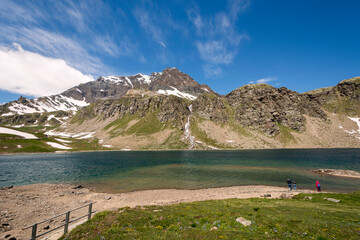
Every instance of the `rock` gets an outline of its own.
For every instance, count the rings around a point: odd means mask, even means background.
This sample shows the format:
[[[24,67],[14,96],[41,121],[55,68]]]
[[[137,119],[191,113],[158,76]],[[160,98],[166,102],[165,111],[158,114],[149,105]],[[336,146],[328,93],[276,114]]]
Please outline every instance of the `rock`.
[[[111,196],[105,196],[104,199],[106,200],[110,200],[111,198]]]
[[[48,225],[46,226],[42,229],[46,230],[50,229],[50,226]]]
[[[282,199],[288,199],[291,197],[289,195],[285,194],[281,194],[280,197]]]
[[[337,203],[341,202],[340,201],[340,200],[332,198],[324,198],[325,200]]]
[[[246,227],[246,226],[250,226],[251,225],[251,221],[245,219],[241,217],[237,218],[236,221],[240,223]]]
[[[305,196],[304,199],[307,199],[312,200],[313,197]]]
[[[13,185],[10,186],[5,187],[1,187],[0,190],[7,190],[13,188]]]
[[[86,203],[88,201],[82,200],[80,200],[79,203]]]
[[[215,226],[211,228],[210,231],[218,230],[219,229]]]
[[[13,237],[9,238],[9,240],[17,240],[17,238],[16,237]]]
[[[80,189],[84,187],[81,185],[79,185],[72,188],[73,189]]]
[[[267,197],[271,197],[271,194],[265,194],[262,196],[266,198]]]
[[[4,237],[5,239],[10,237],[12,235],[10,234],[6,234]]]

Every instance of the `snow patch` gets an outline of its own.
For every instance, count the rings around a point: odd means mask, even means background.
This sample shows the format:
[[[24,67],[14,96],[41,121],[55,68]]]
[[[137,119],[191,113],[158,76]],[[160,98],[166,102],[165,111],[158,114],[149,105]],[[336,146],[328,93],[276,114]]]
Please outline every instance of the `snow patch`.
[[[121,151],[130,151],[132,150],[128,148],[125,148],[121,149]]]
[[[195,100],[197,97],[187,93],[184,93],[180,91],[174,87],[171,86],[171,88],[174,90],[158,90],[159,95],[160,94],[167,95],[174,95],[181,98],[185,98],[191,100]]]
[[[218,148],[211,146],[206,146],[209,148],[213,150],[218,150]]]
[[[233,141],[235,140],[226,140],[226,142],[231,143],[235,142]]]
[[[80,89],[76,88],[77,91],[82,94],[82,91]]]
[[[73,148],[64,145],[52,142],[46,142],[47,144],[54,148],[63,149],[69,150],[67,149],[71,149]]]
[[[84,107],[90,104],[85,101],[85,97],[83,100],[78,100],[68,97],[61,95],[56,96],[41,98],[37,98],[32,100],[26,99],[26,104],[19,103],[15,102],[11,104],[8,108],[13,114],[17,114],[22,115],[30,113],[36,113],[51,112],[63,110],[64,111],[77,111],[79,107]]]
[[[111,145],[102,145],[102,147],[110,148],[114,147]]]
[[[86,132],[76,133],[60,132],[52,130],[46,132],[43,134],[50,136],[56,136],[66,138],[84,139],[92,138],[95,133],[96,132]]]
[[[16,130],[6,128],[2,127],[0,127],[0,133],[4,134],[8,134],[20,136],[25,138],[26,139],[38,139],[35,135],[23,132]]]
[[[11,112],[6,113],[2,114],[2,116],[11,116],[15,114]]]
[[[149,75],[144,75],[140,73],[136,74],[142,76],[136,80],[140,81],[139,82],[148,84],[148,86],[151,82],[150,77]]]
[[[209,92],[209,90],[208,89],[203,87],[202,89],[207,92]]]
[[[135,88],[134,87],[131,81],[128,77],[125,77],[125,79],[127,82],[128,83],[131,85],[131,88]]]
[[[66,143],[70,143],[73,141],[61,139],[57,138],[54,139],[60,142]]]
[[[358,127],[358,129],[357,130],[347,131],[349,130],[344,130],[345,132],[352,135],[353,134],[358,134],[358,136],[355,136],[356,138],[360,140],[360,135],[359,137],[360,131],[360,118],[354,118],[348,117],[349,119],[357,123]]]

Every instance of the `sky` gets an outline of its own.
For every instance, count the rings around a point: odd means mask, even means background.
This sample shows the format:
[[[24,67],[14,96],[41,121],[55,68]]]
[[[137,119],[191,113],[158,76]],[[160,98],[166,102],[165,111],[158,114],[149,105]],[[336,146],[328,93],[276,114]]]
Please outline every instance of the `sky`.
[[[227,94],[238,87],[251,83],[267,83],[275,87],[286,87],[294,91],[303,92],[323,87],[333,86],[342,80],[360,75],[360,1],[354,0],[341,1],[329,0],[279,0],[275,1],[259,0],[199,1],[180,0],[168,1],[136,0],[130,1],[90,0],[86,1],[54,0],[0,0],[0,104],[25,96],[31,98],[55,94],[82,83],[107,75],[126,76],[138,73],[149,74],[162,71],[165,67],[175,67],[189,75],[201,84],[207,84],[215,91],[221,94]]]

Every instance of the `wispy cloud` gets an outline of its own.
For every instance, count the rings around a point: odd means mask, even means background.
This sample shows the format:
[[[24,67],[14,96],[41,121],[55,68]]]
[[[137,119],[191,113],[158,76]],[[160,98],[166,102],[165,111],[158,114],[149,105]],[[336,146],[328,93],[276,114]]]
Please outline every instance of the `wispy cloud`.
[[[56,94],[65,90],[75,85],[93,80],[92,75],[86,75],[68,65],[64,60],[46,57],[36,53],[24,50],[21,46],[15,44],[12,48],[0,47],[0,89],[15,93],[37,97],[47,95]]]
[[[278,80],[278,78],[276,77],[268,77],[266,78],[262,78],[255,81],[251,81],[249,82],[250,84],[261,83],[266,83]]]
[[[111,70],[104,64],[102,59],[106,56],[114,57],[123,56],[134,56],[137,48],[134,41],[130,41],[125,31],[121,31],[121,25],[112,25],[112,11],[117,11],[111,9],[105,2],[92,0],[88,1],[72,1],[68,0],[60,1],[51,0],[47,1],[32,1],[20,2],[3,0],[0,6],[0,30],[2,38],[1,44],[5,44],[19,43],[25,49],[53,58],[58,58],[63,59],[71,66],[78,69],[83,72],[98,75]]]
[[[229,0],[226,11],[219,12],[212,16],[206,17],[201,16],[200,11],[197,5],[193,5],[191,8],[187,10],[188,19],[195,26],[197,39],[195,43],[201,59],[205,62],[204,72],[206,76],[211,76],[215,77],[221,75],[221,65],[231,64],[238,52],[238,48],[241,42],[250,37],[245,33],[239,33],[236,27],[236,21],[239,15],[243,11],[249,6],[250,1],[246,0]],[[216,73],[220,74],[214,74],[213,68],[217,69]]]
[[[152,36],[152,39],[164,47],[166,47],[165,41],[162,30],[157,26],[159,25],[154,23],[155,20],[150,13],[148,9],[146,9],[144,5],[143,7],[139,7],[135,8],[134,13],[135,18],[143,29]]]

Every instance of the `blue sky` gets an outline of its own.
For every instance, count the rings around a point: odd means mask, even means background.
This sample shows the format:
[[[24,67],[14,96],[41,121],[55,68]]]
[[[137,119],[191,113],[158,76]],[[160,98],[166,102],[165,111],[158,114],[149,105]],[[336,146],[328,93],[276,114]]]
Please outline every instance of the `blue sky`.
[[[218,93],[226,94],[238,87],[250,83],[265,82],[276,87],[284,86],[292,90],[303,92],[317,88],[336,85],[339,81],[360,75],[360,19],[358,15],[360,11],[360,1],[300,1],[276,0],[182,1],[94,1],[16,1],[0,0],[0,103],[17,99],[21,95],[31,97],[36,97],[58,93],[80,83],[95,79],[100,75],[131,75],[139,72],[147,74],[161,71],[167,67],[175,67],[188,74],[200,83],[207,84]]]

